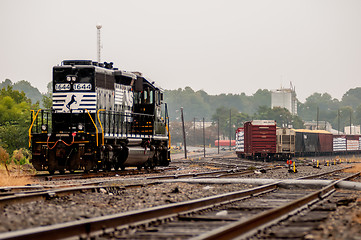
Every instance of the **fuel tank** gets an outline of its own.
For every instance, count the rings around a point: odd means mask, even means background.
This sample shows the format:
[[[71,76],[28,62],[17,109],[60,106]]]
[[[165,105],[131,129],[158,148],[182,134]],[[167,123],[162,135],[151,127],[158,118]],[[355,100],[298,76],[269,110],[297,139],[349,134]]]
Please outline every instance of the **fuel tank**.
[[[124,163],[122,164],[125,166],[139,166],[144,164],[149,158],[153,157],[154,153],[154,151],[150,151],[150,149],[139,146],[128,146],[129,152],[128,157]]]

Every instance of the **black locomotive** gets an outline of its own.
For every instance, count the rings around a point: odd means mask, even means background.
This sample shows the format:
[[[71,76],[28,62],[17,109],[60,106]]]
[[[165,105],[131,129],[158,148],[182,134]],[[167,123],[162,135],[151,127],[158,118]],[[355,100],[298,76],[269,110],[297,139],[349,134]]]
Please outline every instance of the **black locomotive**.
[[[50,173],[79,170],[122,169],[129,166],[140,168],[153,168],[157,166],[168,166],[170,161],[170,149],[167,106],[163,101],[163,91],[152,82],[148,81],[140,72],[128,72],[114,68],[112,63],[99,63],[88,60],[66,60],[59,66],[53,66],[53,109],[32,111],[32,119],[29,131],[29,144],[32,148],[32,163],[36,170],[46,170]]]

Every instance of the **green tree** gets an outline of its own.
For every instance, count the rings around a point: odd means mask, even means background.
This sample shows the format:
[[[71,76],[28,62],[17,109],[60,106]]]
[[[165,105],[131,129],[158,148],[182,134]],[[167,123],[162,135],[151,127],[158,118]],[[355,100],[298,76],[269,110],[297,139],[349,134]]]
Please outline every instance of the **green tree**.
[[[354,124],[357,125],[361,125],[361,104],[359,105],[358,106],[355,111],[355,120]]]
[[[327,121],[331,123],[334,129],[338,123],[333,120],[337,119],[337,113],[340,106],[340,102],[336,99],[331,97],[331,95],[327,93],[314,93],[306,99],[305,104],[299,103],[298,108],[298,113],[301,118],[307,121],[316,121],[317,119],[320,121]]]
[[[340,125],[340,131],[344,131],[343,130],[345,126],[350,126],[350,122],[353,126],[355,122],[355,115],[352,107],[350,106],[344,106],[340,108],[339,111],[340,112],[339,117],[336,117],[335,121],[339,121]],[[337,129],[338,129],[338,127],[334,128]]]
[[[27,148],[28,133],[28,129],[30,125],[30,110],[32,107],[36,108],[36,105],[32,106],[29,99],[25,95],[22,91],[21,94],[19,91],[13,90],[11,86],[9,86],[5,89],[6,88],[1,89],[0,94],[0,112],[2,113],[0,116],[0,145],[8,151],[6,152],[12,152],[17,149],[23,148]]]
[[[179,110],[182,106],[184,109],[184,117],[186,121],[190,121],[195,118],[200,118],[211,119],[216,109],[225,106],[229,108],[235,109],[235,111],[245,113],[249,115],[255,113],[257,108],[262,105],[270,107],[271,105],[271,95],[270,91],[260,89],[250,97],[243,93],[239,94],[231,94],[209,95],[204,90],[195,91],[189,87],[185,87],[184,89],[170,90],[165,90],[164,97],[165,95],[165,102],[168,102],[169,115],[172,121],[179,120]]]
[[[272,108],[272,109],[265,106],[260,106],[256,114],[254,115],[254,119],[267,120],[274,120],[277,122],[277,126],[280,127],[288,127],[299,128],[303,128],[303,121],[297,116],[292,115],[286,108],[276,107]]]
[[[350,106],[354,109],[356,109],[359,105],[361,101],[361,87],[357,87],[349,90],[343,95],[341,104],[343,105],[341,106]]]
[[[38,103],[40,103],[42,99],[42,95],[38,89],[32,86],[31,85],[28,81],[22,80],[18,82],[14,83],[11,82],[11,80],[7,79],[5,81],[0,83],[0,89],[6,89],[9,87],[13,87],[10,89],[19,91],[19,93],[24,93],[24,97],[25,95],[33,104]]]
[[[219,120],[220,127],[219,125],[221,135],[227,136],[227,137],[231,135],[233,138],[233,134],[236,130],[238,128],[243,126],[244,122],[251,120],[251,117],[247,114],[238,112],[238,110],[234,108],[219,107],[218,109],[217,107],[215,114],[211,117],[213,122],[215,126]]]
[[[49,109],[51,108],[53,104],[52,99],[52,82],[49,82],[47,86],[47,90],[48,90],[47,94],[44,94],[42,100],[43,105],[45,109]]]
[[[264,106],[271,107],[271,93],[269,90],[265,89],[258,89],[256,93],[252,95],[252,100],[254,104],[255,108],[256,109],[261,106]]]

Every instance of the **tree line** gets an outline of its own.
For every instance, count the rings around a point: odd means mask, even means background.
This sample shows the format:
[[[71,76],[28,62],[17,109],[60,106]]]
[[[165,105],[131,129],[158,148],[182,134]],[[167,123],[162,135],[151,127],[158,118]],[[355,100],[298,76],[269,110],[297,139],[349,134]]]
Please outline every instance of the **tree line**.
[[[278,126],[292,126],[295,128],[304,128],[303,121],[326,121],[330,122],[333,128],[342,131],[345,126],[354,125],[361,125],[361,87],[348,90],[343,96],[341,100],[332,97],[327,93],[314,93],[307,98],[304,103],[298,101],[297,105],[298,109],[298,115],[293,117],[287,109],[276,107],[271,110],[271,91],[264,89],[260,89],[252,95],[248,97],[245,93],[235,94],[208,95],[204,90],[195,91],[188,86],[183,89],[171,90],[165,90],[165,101],[168,105],[170,120],[175,122],[180,121],[180,114],[179,110],[182,106],[184,110],[184,118],[186,122],[200,121],[204,117],[206,121],[210,121],[216,124],[219,118],[221,135],[229,136],[230,129],[230,124],[233,131],[238,127],[242,126],[244,122],[254,119],[269,119],[277,121]]]

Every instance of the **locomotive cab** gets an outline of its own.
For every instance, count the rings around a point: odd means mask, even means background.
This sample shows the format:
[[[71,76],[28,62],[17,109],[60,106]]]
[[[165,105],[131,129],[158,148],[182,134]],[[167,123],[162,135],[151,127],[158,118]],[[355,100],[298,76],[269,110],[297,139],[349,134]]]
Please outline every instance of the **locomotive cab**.
[[[134,100],[134,112],[143,115],[152,115],[155,117],[146,121],[140,119],[142,118],[135,118],[136,125],[140,125],[144,127],[141,132],[152,134],[165,134],[165,122],[161,116],[162,111],[161,106],[162,108],[163,93],[161,89],[157,87],[152,84],[147,80],[141,76],[137,76],[136,84],[139,87],[135,87]]]

